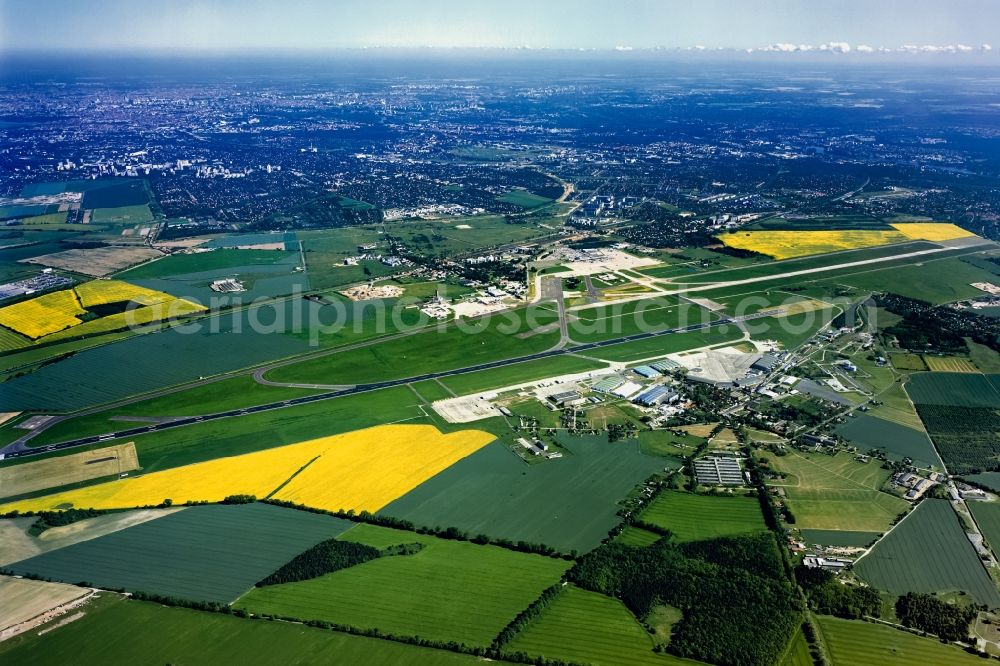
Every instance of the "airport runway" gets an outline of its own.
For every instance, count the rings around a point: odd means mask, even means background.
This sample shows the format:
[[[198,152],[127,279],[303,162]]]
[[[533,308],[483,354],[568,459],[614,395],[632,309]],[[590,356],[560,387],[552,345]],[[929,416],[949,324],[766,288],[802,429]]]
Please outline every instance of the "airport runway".
[[[690,332],[727,324],[737,324],[739,320],[754,318],[762,315],[759,313],[748,317],[738,318],[723,318],[713,322],[654,332],[639,333],[603,341],[582,344],[451,370],[424,374],[400,379],[356,385],[337,390],[266,404],[193,417],[181,417],[173,420],[75,439],[44,446],[31,447],[19,442],[12,443],[3,452],[6,458],[31,456],[123,438],[200,423],[279,409],[387,388],[430,379],[435,379],[507,366],[527,361],[583,352],[594,349],[673,334]]]

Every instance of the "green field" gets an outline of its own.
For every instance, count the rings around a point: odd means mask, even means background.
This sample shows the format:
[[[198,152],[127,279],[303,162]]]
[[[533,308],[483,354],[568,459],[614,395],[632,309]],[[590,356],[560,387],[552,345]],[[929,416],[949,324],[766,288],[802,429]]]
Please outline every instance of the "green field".
[[[906,385],[906,391],[915,404],[927,404],[968,407],[1000,408],[1000,376],[963,373],[929,372],[912,375]]]
[[[131,436],[121,441],[134,441],[144,471],[149,472],[260,450],[395,421],[427,422],[416,395],[405,385],[365,394],[360,394],[276,410],[251,414],[237,418],[205,422],[163,431]],[[118,442],[111,440],[86,447],[93,448]],[[17,458],[0,464],[17,464]]]
[[[200,415],[280,401],[312,394],[313,390],[261,385],[249,375],[240,375],[231,378],[217,381],[100,412],[62,421],[43,431],[30,441],[30,446],[40,446],[83,436],[107,433],[130,427],[137,427],[146,418],[156,418]]]
[[[548,217],[540,214],[525,218],[524,223],[509,224],[502,215],[481,215],[465,217],[450,217],[439,220],[410,220],[384,223],[386,233],[402,242],[409,250],[419,255],[430,256],[450,255],[475,251],[510,243],[516,243],[540,236],[554,234],[563,224],[564,218]],[[547,224],[550,229],[540,225]],[[470,228],[458,228],[466,225]]]
[[[143,264],[119,274],[117,277],[127,280],[147,279],[229,269],[236,269],[261,265],[270,265],[282,260],[297,256],[297,254],[278,250],[245,250],[224,248],[206,252],[200,252],[189,254],[175,254]]]
[[[606,364],[574,356],[563,355],[514,364],[494,369],[450,376],[441,379],[441,383],[459,395],[464,395],[547,378],[565,374],[580,373],[607,367]]]
[[[656,357],[696,348],[727,343],[742,340],[743,334],[736,326],[722,325],[695,331],[662,335],[636,341],[614,344],[588,351],[587,355],[610,361],[629,362]]]
[[[72,583],[84,581],[105,588],[147,592],[202,601],[230,602],[296,555],[320,541],[334,537],[350,527],[350,522],[326,516],[261,504],[197,506],[108,535],[53,551],[9,565],[14,572],[28,573]]]
[[[673,664],[698,664],[693,661],[653,652],[654,640],[619,600],[569,585],[565,587],[543,612],[507,646],[507,652],[522,652],[532,656],[598,666],[669,666]]]
[[[974,501],[969,501],[967,504],[988,545],[994,545],[1000,548],[1000,503],[996,502]]]
[[[8,329],[0,327],[0,351],[4,352],[22,348],[31,345],[30,340]]]
[[[481,663],[477,658],[451,652],[305,627],[300,624],[248,620],[226,615],[175,608],[105,594],[85,607],[83,617],[46,633],[28,632],[0,643],[0,661],[13,664],[102,664],[110,666],[133,666],[137,664],[276,664],[299,665],[324,664],[388,666],[417,663],[428,666],[446,666]]]
[[[795,635],[792,640],[784,657],[781,662],[780,666],[815,666],[809,649],[809,645],[801,629]]]
[[[947,500],[925,499],[908,517],[877,544],[868,555],[855,562],[854,572],[875,587],[897,595],[913,592],[939,592],[963,590],[979,602],[994,608],[1000,607],[1000,595],[964,532],[954,511]]]
[[[421,374],[448,370],[535,353],[549,349],[558,342],[559,332],[529,333],[528,320],[523,311],[515,311],[506,316],[483,322],[449,326],[442,330],[436,328],[409,336],[391,340],[281,367],[269,372],[267,378],[274,381],[307,383],[352,384],[417,376]],[[547,311],[533,313],[539,325],[554,322],[555,314]]]
[[[765,341],[776,341],[786,350],[795,349],[828,324],[840,311],[830,308],[825,309],[803,312],[781,317],[765,317],[748,321],[746,325],[754,340]]]
[[[284,305],[263,305],[248,311],[224,314],[194,323],[195,330],[175,328],[129,337],[114,343],[80,351],[68,358],[44,366],[29,374],[7,381],[0,402],[0,411],[46,410],[53,411],[71,411],[189,382],[205,377],[303,353],[311,349],[308,339],[272,330],[284,312]],[[258,332],[251,327],[250,316],[260,321],[262,329]]]
[[[152,213],[146,204],[138,205],[126,206],[111,208],[97,208],[92,211],[91,220],[91,224],[106,224],[113,223],[136,224],[141,224],[152,222],[154,218]]]
[[[690,541],[761,532],[767,530],[757,497],[724,497],[667,491],[658,495],[640,515],[640,519],[671,531],[677,541]]]
[[[931,441],[925,432],[904,426],[894,422],[868,415],[860,415],[835,428],[836,433],[858,446],[860,451],[868,451],[874,449],[884,449],[893,460],[900,460],[906,457],[911,458],[916,465],[941,468],[942,464],[934,449]]]
[[[982,472],[984,473],[967,475],[963,476],[963,478],[981,485],[996,492],[1000,492],[1000,472]]]
[[[733,281],[780,275],[789,272],[819,268],[858,261],[891,257],[910,252],[935,248],[934,244],[923,242],[914,242],[895,245],[855,250],[826,255],[799,258],[728,269],[707,271],[693,275],[673,277],[672,282],[694,284]],[[657,278],[662,271],[655,268],[641,270]],[[807,276],[814,279],[825,274],[820,272]]]
[[[253,612],[307,619],[317,619],[364,628],[373,628],[399,636],[416,636],[443,641],[453,640],[472,646],[487,646],[502,628],[546,588],[557,582],[570,563],[561,560],[520,553],[493,546],[484,546],[362,524],[343,534],[340,538],[380,548],[401,544],[420,543],[425,547],[414,555],[385,557],[306,581],[257,588],[239,600],[237,606]]]
[[[970,474],[995,468],[1000,462],[1000,448],[996,434],[1000,429],[1000,416],[996,410],[1000,405],[1000,376],[965,373],[928,372],[912,376],[905,389],[916,405],[917,412],[948,468],[953,474]]]
[[[605,437],[567,437],[558,440],[569,451],[563,458],[529,466],[499,442],[491,444],[458,462],[381,510],[383,514],[410,520],[417,524],[453,526],[475,533],[545,544],[566,551],[574,549],[584,551],[595,547],[619,521],[617,502],[628,494],[635,485],[666,466],[679,467],[679,462],[641,454],[634,442],[608,443]]]
[[[644,529],[630,525],[625,527],[621,533],[616,537],[616,541],[629,546],[640,547],[645,547],[653,544],[662,538],[660,535]]]
[[[878,491],[889,477],[889,471],[881,468],[877,461],[862,463],[856,461],[853,455],[842,451],[833,456],[822,454],[806,454],[791,450],[786,456],[768,456],[773,468],[784,475],[784,479],[773,479],[768,482],[768,486],[784,488],[786,503],[796,518],[795,527],[806,529],[885,532],[900,513],[906,511],[909,505],[904,499]]]
[[[612,305],[599,305],[573,311],[568,325],[570,337],[578,343],[584,343],[617,338],[638,333],[670,329],[698,324],[708,324],[718,319],[718,315],[691,303],[683,302],[671,295]]]
[[[439,400],[455,397],[445,386],[435,379],[430,379],[408,384],[423,401],[429,404]]]
[[[661,430],[644,430],[639,432],[640,449],[644,453],[651,455],[662,455],[670,457],[683,457],[692,455],[697,448],[706,442],[705,438],[687,434],[676,435],[670,430]]]
[[[524,208],[535,208],[552,202],[552,200],[542,196],[536,195],[525,190],[512,190],[498,197],[500,201]]]
[[[22,220],[22,224],[27,225],[41,225],[54,224],[58,225],[65,224],[67,219],[67,212],[59,212],[25,218]]]
[[[992,274],[956,257],[936,258],[942,255],[933,255],[929,258],[909,259],[910,265],[899,265],[888,267],[877,264],[878,268],[857,267],[862,270],[851,275],[842,275],[828,281],[817,283],[826,286],[847,285],[863,291],[888,291],[906,297],[926,301],[936,305],[979,296],[984,293],[970,284],[974,282],[988,282],[994,279]]]
[[[917,664],[933,664],[937,666],[959,666],[983,663],[983,659],[966,653],[957,647],[943,644],[933,639],[920,637],[891,627],[861,621],[847,620],[826,616],[818,616],[818,623],[821,634],[834,666],[853,666],[865,664],[884,666],[913,666]]]

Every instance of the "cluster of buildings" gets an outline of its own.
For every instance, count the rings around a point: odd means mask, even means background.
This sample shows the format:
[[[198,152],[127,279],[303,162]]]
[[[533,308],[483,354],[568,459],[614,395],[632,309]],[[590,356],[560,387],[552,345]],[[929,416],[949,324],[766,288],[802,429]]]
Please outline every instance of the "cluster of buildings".
[[[392,208],[384,210],[384,220],[388,222],[404,219],[435,219],[443,217],[461,217],[485,214],[487,212],[484,208],[474,207],[451,203],[445,203],[408,208]]]
[[[364,253],[344,258],[343,263],[344,266],[355,266],[364,261],[377,261],[389,267],[400,267],[413,265],[413,262],[407,258],[394,255],[386,255],[370,253]]]
[[[210,284],[210,288],[214,291],[221,293],[238,293],[246,291],[245,287],[237,278],[226,278],[222,279],[216,280]]]
[[[73,284],[73,280],[63,276],[55,274],[51,268],[45,268],[40,275],[23,280],[0,285],[0,300],[25,295],[30,295],[38,292],[67,287]]]
[[[922,477],[916,474],[909,472],[899,472],[892,476],[891,481],[895,487],[906,489],[904,498],[911,501],[916,501],[937,484],[937,479],[941,476],[937,473],[932,473],[934,480]]]
[[[537,438],[530,440],[522,437],[517,439],[517,443],[519,444],[535,456],[540,456],[549,459],[561,458],[563,454],[557,451],[550,451],[549,445],[543,441]]]

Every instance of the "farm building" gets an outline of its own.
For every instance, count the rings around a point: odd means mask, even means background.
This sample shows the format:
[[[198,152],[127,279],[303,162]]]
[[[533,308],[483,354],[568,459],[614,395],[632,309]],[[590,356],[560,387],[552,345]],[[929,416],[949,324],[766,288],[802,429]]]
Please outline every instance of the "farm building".
[[[849,559],[833,557],[829,558],[820,556],[806,556],[802,562],[806,567],[827,569],[837,571],[845,570],[853,561]]]
[[[708,456],[694,461],[695,473],[699,484],[706,485],[713,485],[736,486],[743,485],[744,481],[741,464],[738,458],[727,456]]]

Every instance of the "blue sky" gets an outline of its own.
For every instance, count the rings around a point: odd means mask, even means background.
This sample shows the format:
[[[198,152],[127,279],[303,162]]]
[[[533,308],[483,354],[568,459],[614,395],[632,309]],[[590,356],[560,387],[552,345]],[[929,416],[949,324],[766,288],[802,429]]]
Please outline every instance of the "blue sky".
[[[311,49],[382,46],[598,48],[705,47],[757,48],[776,43],[817,45],[832,42],[895,48],[905,45],[980,45],[999,39],[1000,0],[605,0],[264,0],[0,0],[0,49],[126,49],[229,50],[290,48]]]

